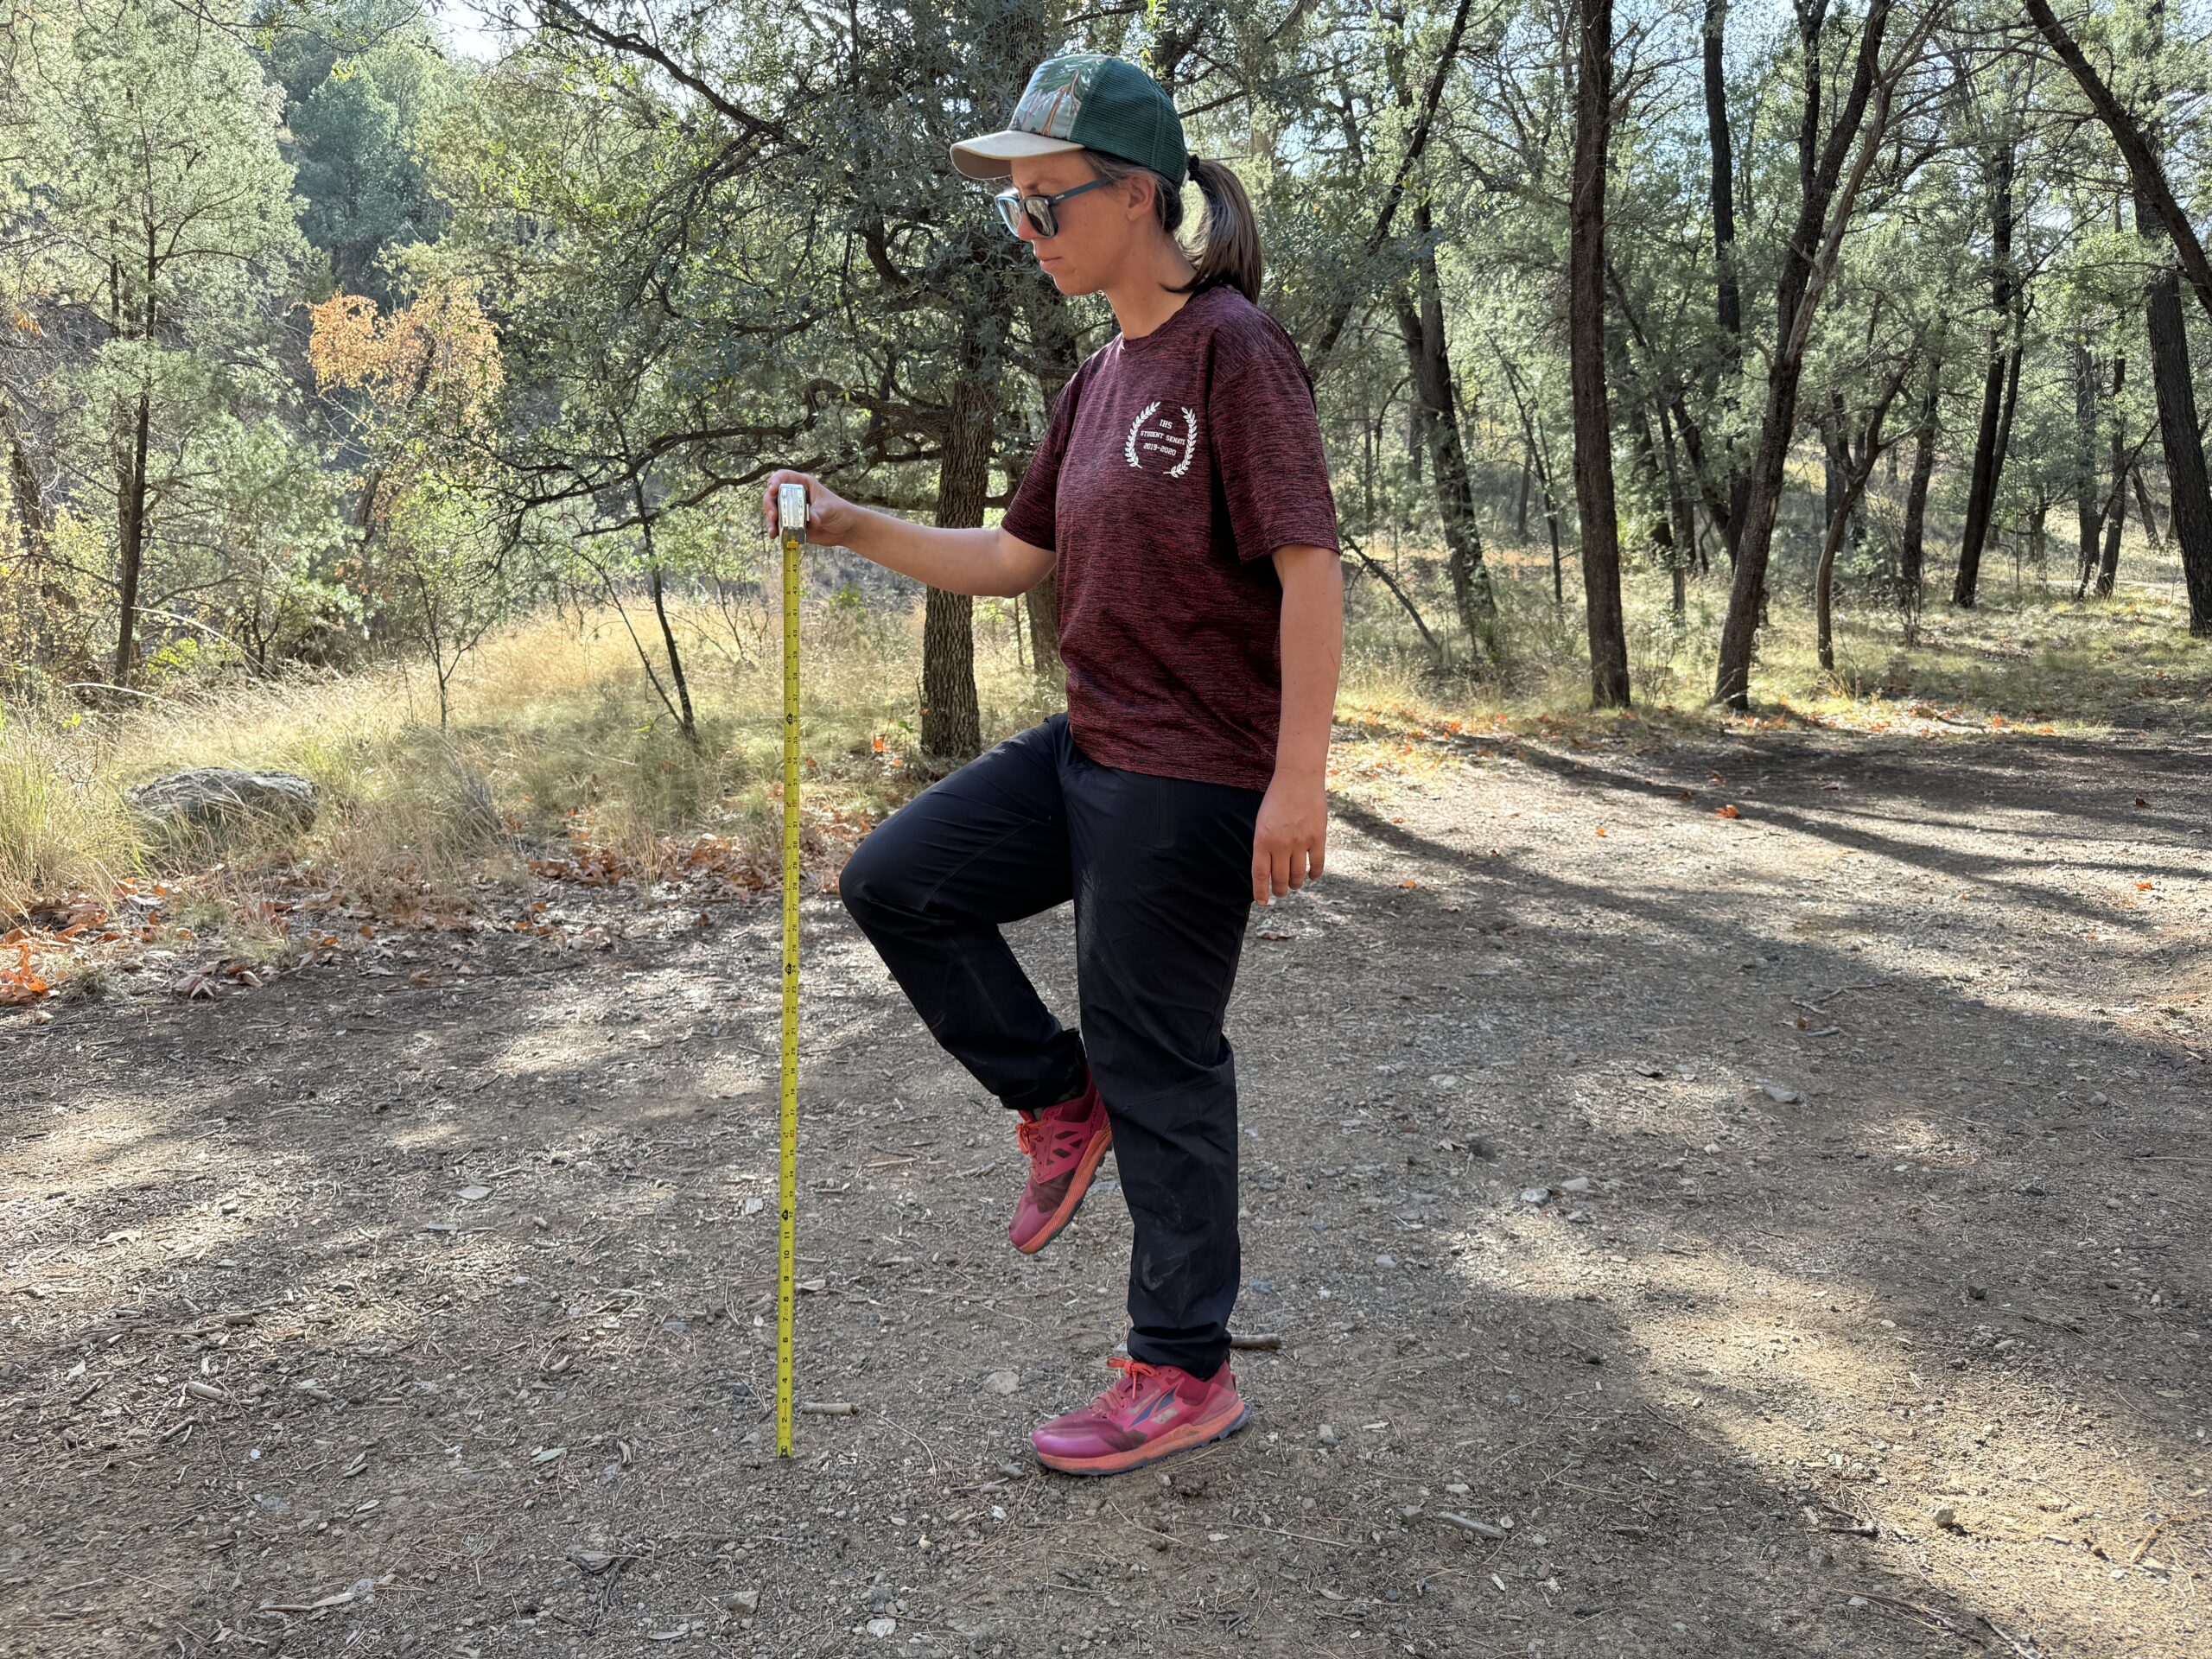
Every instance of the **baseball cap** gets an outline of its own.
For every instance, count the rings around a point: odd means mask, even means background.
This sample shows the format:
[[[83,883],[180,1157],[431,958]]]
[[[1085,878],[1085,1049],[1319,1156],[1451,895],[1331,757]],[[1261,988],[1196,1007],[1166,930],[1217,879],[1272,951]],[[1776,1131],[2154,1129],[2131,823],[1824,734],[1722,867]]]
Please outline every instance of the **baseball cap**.
[[[1188,155],[1179,115],[1165,90],[1139,66],[1113,55],[1082,52],[1048,58],[1035,68],[1006,129],[951,144],[953,166],[963,175],[981,181],[1008,177],[1013,159],[1089,148],[1135,162],[1160,174],[1179,187],[1186,180]]]

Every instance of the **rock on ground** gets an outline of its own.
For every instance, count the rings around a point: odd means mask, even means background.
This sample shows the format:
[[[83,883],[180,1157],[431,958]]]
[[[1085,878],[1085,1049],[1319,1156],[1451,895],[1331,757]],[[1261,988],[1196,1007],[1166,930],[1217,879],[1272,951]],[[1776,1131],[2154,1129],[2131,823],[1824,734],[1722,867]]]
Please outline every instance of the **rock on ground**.
[[[293,772],[253,771],[226,767],[200,767],[170,773],[127,791],[133,807],[148,817],[163,824],[188,823],[210,829],[245,823],[272,820],[302,830],[312,824],[317,814],[316,792],[311,780]]]

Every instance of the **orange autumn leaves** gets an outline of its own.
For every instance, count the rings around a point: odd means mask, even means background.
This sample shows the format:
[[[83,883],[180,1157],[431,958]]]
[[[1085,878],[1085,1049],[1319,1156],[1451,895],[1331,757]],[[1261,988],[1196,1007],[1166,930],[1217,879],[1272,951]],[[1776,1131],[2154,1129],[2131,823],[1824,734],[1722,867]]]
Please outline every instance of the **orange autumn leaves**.
[[[381,316],[372,298],[342,293],[308,308],[311,328],[308,353],[320,387],[367,391],[385,408],[412,413],[448,429],[474,423],[503,380],[497,334],[471,294],[443,285],[387,316]]]
[[[18,1006],[34,1002],[48,995],[50,987],[34,968],[28,943],[19,942],[16,945],[16,959],[13,963],[0,963],[0,1006]]]

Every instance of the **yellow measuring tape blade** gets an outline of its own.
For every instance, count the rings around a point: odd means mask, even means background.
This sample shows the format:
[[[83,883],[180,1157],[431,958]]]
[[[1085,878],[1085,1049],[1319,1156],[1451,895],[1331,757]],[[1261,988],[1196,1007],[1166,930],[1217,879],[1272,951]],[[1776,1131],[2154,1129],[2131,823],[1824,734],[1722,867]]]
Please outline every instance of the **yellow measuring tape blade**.
[[[800,795],[798,604],[800,557],[807,507],[804,486],[785,484],[779,492],[782,563],[783,749],[784,780],[782,863],[783,932],[777,1382],[777,1452],[784,1457],[791,1454],[794,1386],[795,1241],[798,1005]]]

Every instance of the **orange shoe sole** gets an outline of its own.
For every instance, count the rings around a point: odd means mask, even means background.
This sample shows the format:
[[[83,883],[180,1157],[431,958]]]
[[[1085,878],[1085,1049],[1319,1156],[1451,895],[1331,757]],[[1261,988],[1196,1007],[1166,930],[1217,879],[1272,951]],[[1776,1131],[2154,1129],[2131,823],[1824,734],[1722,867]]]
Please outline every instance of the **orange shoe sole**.
[[[1110,1122],[1103,1126],[1080,1158],[1065,1197],[1039,1232],[1027,1243],[1017,1243],[1015,1248],[1023,1254],[1034,1254],[1058,1235],[1073,1217],[1105,1153],[1110,1149],[1112,1137]]]
[[[1092,1459],[1067,1459],[1036,1451],[1040,1462],[1058,1471],[1084,1476],[1112,1475],[1141,1468],[1200,1446],[1226,1438],[1246,1424],[1250,1416],[1249,1404],[1239,1398],[1234,1415],[1224,1421],[1218,1415],[1211,1424],[1204,1418],[1178,1426],[1130,1451]]]

